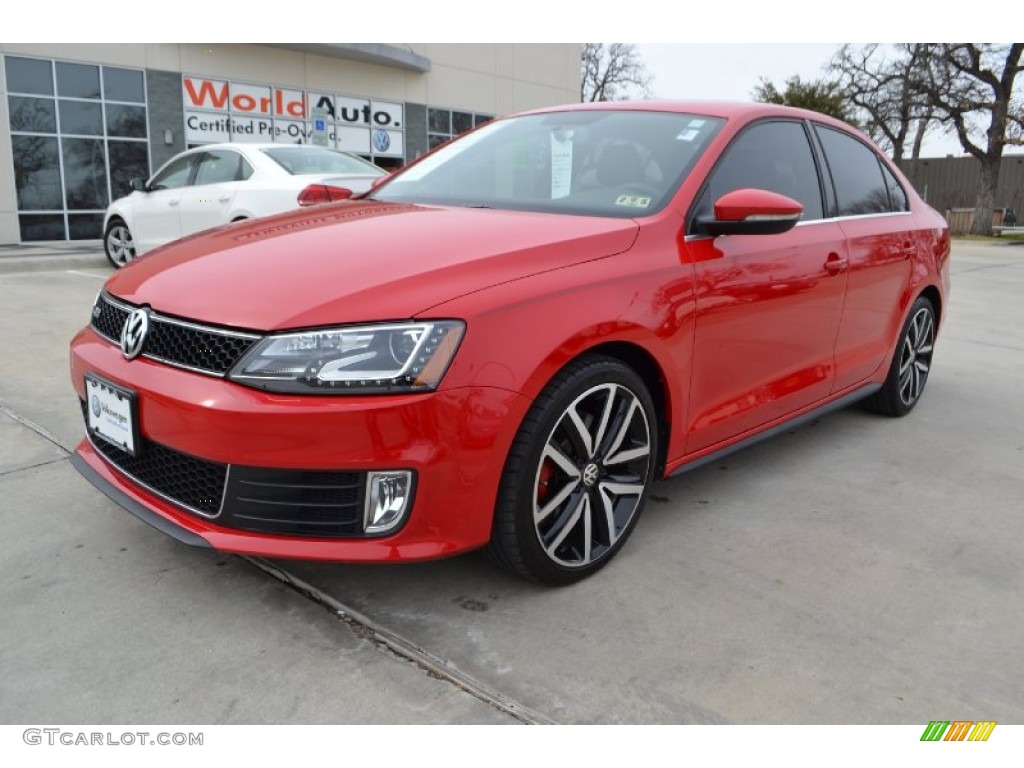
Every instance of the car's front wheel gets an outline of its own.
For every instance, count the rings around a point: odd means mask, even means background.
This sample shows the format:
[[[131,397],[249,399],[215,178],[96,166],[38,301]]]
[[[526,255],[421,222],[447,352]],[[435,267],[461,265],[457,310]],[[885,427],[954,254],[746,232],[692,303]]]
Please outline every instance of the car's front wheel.
[[[539,396],[521,426],[507,458],[498,497],[489,551],[493,559],[514,573],[551,584],[570,584],[599,570],[621,549],[641,514],[657,463],[658,433],[654,405],[645,384],[634,371],[616,359],[594,355],[578,359],[560,372]]]
[[[121,268],[136,258],[136,252],[131,232],[122,219],[113,219],[108,226],[104,238],[104,247],[107,258],[115,268]]]

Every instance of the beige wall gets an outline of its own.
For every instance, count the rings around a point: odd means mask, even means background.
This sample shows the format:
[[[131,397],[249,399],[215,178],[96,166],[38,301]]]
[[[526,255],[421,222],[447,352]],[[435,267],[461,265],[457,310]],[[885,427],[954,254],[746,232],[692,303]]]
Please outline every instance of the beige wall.
[[[226,44],[32,44],[0,43],[0,53],[180,72],[188,74],[415,103],[499,115],[534,108],[578,101],[580,44],[397,44],[431,60],[431,71],[424,73],[260,45]],[[19,240],[5,96],[0,105],[0,243],[11,243]],[[0,94],[5,93],[5,81],[0,70]]]
[[[17,243],[20,237],[16,212],[17,208],[15,183],[13,178],[12,149],[8,127],[8,110],[6,94],[6,77],[3,58],[0,55],[0,95],[4,96],[0,100],[0,244]]]
[[[266,46],[235,44],[24,44],[2,43],[0,52],[142,68],[150,68],[312,90],[322,89],[357,95],[499,114],[579,100],[579,44],[398,44],[432,60],[432,70],[422,73]]]

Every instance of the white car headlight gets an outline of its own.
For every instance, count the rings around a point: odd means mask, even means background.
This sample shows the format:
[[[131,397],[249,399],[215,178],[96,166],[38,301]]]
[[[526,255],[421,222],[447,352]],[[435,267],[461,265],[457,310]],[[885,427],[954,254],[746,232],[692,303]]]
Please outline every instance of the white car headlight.
[[[334,394],[364,394],[430,391],[437,387],[453,358],[465,329],[465,324],[460,321],[428,321],[403,323],[355,326],[272,335],[255,344],[227,375],[242,384],[278,392]]]

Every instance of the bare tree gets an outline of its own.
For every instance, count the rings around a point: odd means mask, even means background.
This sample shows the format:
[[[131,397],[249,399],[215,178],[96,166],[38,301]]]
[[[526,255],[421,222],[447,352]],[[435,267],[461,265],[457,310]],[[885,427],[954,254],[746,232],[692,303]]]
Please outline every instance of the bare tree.
[[[1016,78],[1024,68],[1021,63],[1024,43],[1004,45],[961,43],[947,44],[930,44],[922,46],[923,66],[919,71],[917,87],[926,94],[935,111],[937,118],[953,130],[965,151],[979,160],[981,171],[981,180],[976,200],[972,234],[987,234],[991,232],[992,216],[999,179],[1003,150],[1007,144],[1017,143],[1024,132],[1024,108]],[[975,143],[974,138],[982,130],[986,139],[982,144]]]
[[[581,101],[586,102],[608,101],[629,98],[633,96],[648,97],[651,78],[634,44],[621,43],[584,43],[581,54]]]
[[[911,158],[919,158],[924,136],[935,118],[927,96],[918,88],[916,72],[922,65],[925,46],[921,44],[902,44],[894,48],[874,44],[857,47],[847,44],[838,51],[829,66],[850,102],[863,113],[865,129],[874,140],[891,152],[895,163],[901,166],[913,131]]]

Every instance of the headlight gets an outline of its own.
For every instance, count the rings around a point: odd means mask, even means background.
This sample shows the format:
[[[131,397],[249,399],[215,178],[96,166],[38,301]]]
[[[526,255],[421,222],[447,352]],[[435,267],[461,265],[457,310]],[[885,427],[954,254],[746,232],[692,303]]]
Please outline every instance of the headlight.
[[[438,386],[457,349],[465,328],[464,323],[457,321],[432,321],[346,327],[299,332],[270,336],[257,343],[235,366],[229,374],[230,378],[240,383],[278,392],[336,394],[348,392],[361,394],[430,391]]]

